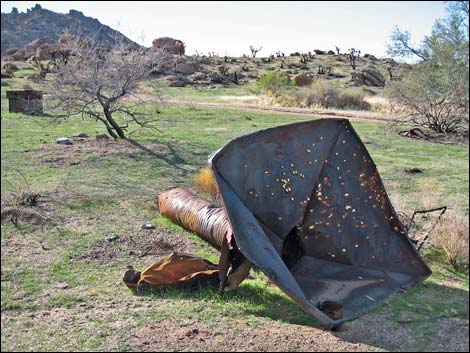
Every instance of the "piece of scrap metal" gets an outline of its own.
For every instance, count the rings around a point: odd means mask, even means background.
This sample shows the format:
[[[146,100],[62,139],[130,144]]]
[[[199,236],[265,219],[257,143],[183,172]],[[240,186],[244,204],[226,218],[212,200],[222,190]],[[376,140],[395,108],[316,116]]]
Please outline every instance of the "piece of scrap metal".
[[[340,119],[320,119],[273,128],[236,138],[214,153],[209,159],[230,223],[237,248],[253,265],[259,268],[291,298],[329,329],[355,317],[399,290],[421,281],[430,275],[431,271],[414,247],[390,202],[374,162],[348,120]]]

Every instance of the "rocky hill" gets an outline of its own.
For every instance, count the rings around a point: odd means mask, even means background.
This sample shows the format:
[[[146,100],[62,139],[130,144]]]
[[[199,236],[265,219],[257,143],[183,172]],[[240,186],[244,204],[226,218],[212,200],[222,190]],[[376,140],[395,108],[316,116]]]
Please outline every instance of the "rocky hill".
[[[102,24],[96,19],[85,16],[81,11],[71,10],[66,14],[57,13],[43,8],[37,4],[34,8],[28,9],[25,13],[19,12],[15,9],[10,13],[1,13],[1,55],[3,56],[8,48],[22,48],[38,38],[48,38],[50,42],[57,42],[61,34],[67,29],[72,34],[78,34],[83,36],[95,38],[100,44],[113,45],[116,39],[122,40],[127,44],[138,45],[119,32],[107,26]]]

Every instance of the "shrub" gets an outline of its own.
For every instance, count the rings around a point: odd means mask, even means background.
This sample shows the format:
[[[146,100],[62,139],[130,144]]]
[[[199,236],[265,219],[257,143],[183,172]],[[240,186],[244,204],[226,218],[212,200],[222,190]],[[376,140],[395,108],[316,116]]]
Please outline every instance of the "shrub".
[[[219,198],[218,197],[219,191],[212,172],[208,167],[202,169],[195,175],[194,179],[194,183],[197,189],[201,192],[215,199]]]
[[[331,86],[327,81],[319,79],[313,82],[309,90],[304,93],[303,99],[306,106],[320,106],[324,108],[352,109],[365,110],[370,110],[370,104],[365,101],[363,94],[355,92],[342,91]]]
[[[257,79],[256,84],[256,91],[264,93],[271,93],[275,96],[279,95],[283,92],[290,86],[294,86],[288,75],[279,71],[271,71],[273,72],[266,73],[262,75]]]
[[[388,46],[388,52],[391,56],[400,57],[415,56],[421,61],[406,71],[400,81],[391,80],[386,91],[391,99],[397,103],[408,108],[411,112],[411,122],[419,126],[427,127],[439,133],[459,133],[468,134],[469,128],[469,18],[469,1],[448,1],[447,6],[447,17],[435,21],[431,34],[425,37],[419,46],[412,45],[409,32],[395,28],[391,36],[391,42]]]
[[[284,107],[302,107],[303,103],[301,102],[297,96],[287,95],[281,94],[275,98],[275,102],[281,106]]]
[[[459,77],[452,75],[444,68],[428,63],[416,64],[400,81],[393,81],[389,83],[385,92],[391,101],[410,110],[411,114],[411,122],[419,126],[427,127],[439,133],[468,132],[468,72]]]
[[[468,266],[469,260],[469,222],[468,217],[453,215],[442,218],[444,219],[435,227],[433,234],[433,243],[437,246],[443,248],[447,255],[450,264],[456,269],[462,266]]]

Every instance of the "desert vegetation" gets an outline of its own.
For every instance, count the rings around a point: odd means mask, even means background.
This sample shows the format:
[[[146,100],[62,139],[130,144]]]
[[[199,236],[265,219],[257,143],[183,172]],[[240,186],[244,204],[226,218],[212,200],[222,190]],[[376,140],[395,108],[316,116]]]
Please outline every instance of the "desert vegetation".
[[[469,33],[468,2],[464,1],[448,2],[447,8],[448,14],[446,18],[436,21],[431,34],[424,39],[420,46],[413,46],[410,42],[410,33],[396,28],[392,34],[389,49],[389,54],[397,56],[415,56],[421,61],[409,69],[400,81],[392,81],[387,91],[389,98],[411,110],[411,122],[417,125],[427,127],[440,133],[462,132],[468,136],[469,94]]]

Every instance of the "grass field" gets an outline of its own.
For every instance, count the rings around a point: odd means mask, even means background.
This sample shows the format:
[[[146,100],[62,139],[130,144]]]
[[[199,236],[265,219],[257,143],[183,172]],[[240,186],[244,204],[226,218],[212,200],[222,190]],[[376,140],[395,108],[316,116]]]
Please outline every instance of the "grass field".
[[[1,228],[1,266],[2,350],[166,350],[170,351],[213,350],[374,350],[468,350],[468,270],[456,271],[446,264],[444,254],[436,250],[426,252],[425,257],[435,273],[423,283],[394,297],[357,320],[347,323],[337,332],[323,332],[315,320],[306,314],[260,272],[252,269],[252,278],[244,282],[240,288],[221,297],[215,289],[207,288],[195,292],[181,289],[150,291],[135,296],[120,280],[128,264],[140,270],[159,256],[174,250],[193,253],[217,262],[217,252],[192,235],[157,214],[156,192],[174,186],[182,186],[194,191],[193,176],[206,162],[207,156],[232,138],[265,128],[313,118],[287,115],[166,105],[161,108],[161,131],[135,129],[131,137],[155,153],[149,154],[127,142],[97,141],[93,136],[104,131],[103,126],[91,121],[71,120],[52,126],[42,118],[9,113],[2,86],[1,155],[2,201],[14,192],[30,190],[41,195],[33,216],[16,224],[4,219]],[[392,127],[382,123],[353,121],[354,127],[365,143],[377,166],[395,208],[408,212],[414,208],[448,205],[449,211],[468,216],[469,172],[469,152],[467,146],[437,144],[398,136],[399,126]],[[92,137],[75,140],[72,146],[57,145],[55,139],[85,132]],[[142,230],[141,225],[150,221],[157,227],[153,230]],[[424,173],[408,174],[405,168],[420,168]],[[228,91],[227,95],[243,95],[244,91]],[[116,241],[106,241],[106,236],[117,235]],[[183,90],[182,95],[195,96]]]

